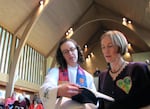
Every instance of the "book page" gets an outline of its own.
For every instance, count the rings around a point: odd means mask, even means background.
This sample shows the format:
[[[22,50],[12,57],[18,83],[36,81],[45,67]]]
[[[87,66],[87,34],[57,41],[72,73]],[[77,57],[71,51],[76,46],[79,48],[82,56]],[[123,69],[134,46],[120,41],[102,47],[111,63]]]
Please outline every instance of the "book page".
[[[94,92],[97,98],[102,98],[109,101],[115,101],[115,99],[109,96],[99,92]]]
[[[109,101],[115,101],[115,99],[105,94],[95,91],[92,90],[87,88],[82,87],[82,89],[86,89],[92,92],[96,97],[97,98],[102,98]]]

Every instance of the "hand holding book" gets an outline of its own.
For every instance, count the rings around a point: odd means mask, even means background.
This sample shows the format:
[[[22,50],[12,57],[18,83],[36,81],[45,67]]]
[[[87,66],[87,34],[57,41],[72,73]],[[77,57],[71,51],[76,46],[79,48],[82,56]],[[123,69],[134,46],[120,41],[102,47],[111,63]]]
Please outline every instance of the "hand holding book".
[[[74,100],[81,103],[92,103],[96,105],[98,100],[101,99],[105,99],[109,101],[114,101],[114,98],[111,97],[107,95],[103,94],[99,92],[96,92],[95,90],[95,92],[91,90],[84,87],[82,87],[81,90],[82,90],[81,93],[72,97],[72,100]]]

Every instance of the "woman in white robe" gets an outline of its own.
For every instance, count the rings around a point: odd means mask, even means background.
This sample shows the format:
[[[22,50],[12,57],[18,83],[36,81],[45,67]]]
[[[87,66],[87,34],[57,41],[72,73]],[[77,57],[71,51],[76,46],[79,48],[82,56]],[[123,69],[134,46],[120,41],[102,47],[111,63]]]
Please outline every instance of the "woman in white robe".
[[[80,63],[84,62],[83,52],[82,51],[80,47],[74,40],[65,38],[59,43],[58,48],[56,54],[56,58],[58,65],[58,67],[52,68],[48,73],[43,84],[40,89],[39,94],[45,109],[90,109],[95,109],[96,107],[95,105],[91,104],[82,104],[72,100],[71,98],[76,95],[80,93],[81,93],[80,87],[86,87],[94,91],[96,91],[96,88],[94,83],[93,76],[89,73],[80,67]]]

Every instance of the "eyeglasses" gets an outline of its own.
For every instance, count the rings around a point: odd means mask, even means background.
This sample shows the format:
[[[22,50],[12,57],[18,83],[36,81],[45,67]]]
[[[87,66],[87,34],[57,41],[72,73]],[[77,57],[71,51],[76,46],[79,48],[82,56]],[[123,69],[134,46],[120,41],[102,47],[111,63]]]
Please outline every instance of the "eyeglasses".
[[[71,52],[73,52],[78,48],[75,47],[73,47],[68,50],[64,50],[61,52],[65,55],[68,55],[70,51]]]

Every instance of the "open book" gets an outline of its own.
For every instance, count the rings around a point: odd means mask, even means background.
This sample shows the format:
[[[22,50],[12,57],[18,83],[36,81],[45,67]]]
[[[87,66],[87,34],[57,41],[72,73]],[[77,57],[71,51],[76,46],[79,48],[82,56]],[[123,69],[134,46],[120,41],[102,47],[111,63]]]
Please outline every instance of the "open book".
[[[89,89],[83,87],[81,88],[82,92],[81,93],[72,97],[72,100],[74,100],[81,103],[92,103],[96,105],[98,100],[100,99],[104,99],[110,101],[114,101],[114,98],[113,98],[109,96],[96,91],[95,92]]]

